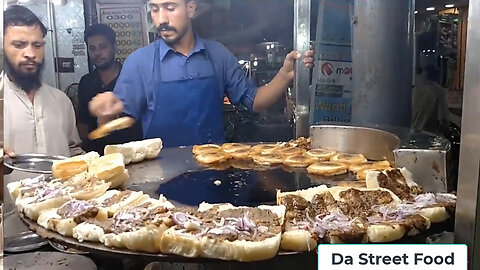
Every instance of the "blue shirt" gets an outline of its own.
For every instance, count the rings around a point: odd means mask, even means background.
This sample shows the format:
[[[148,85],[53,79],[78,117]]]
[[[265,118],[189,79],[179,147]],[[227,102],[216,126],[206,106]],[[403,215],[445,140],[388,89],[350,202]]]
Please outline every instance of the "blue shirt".
[[[188,56],[184,56],[169,46],[161,39],[135,51],[126,59],[113,92],[123,103],[125,113],[135,118],[142,120],[144,133],[145,134],[149,126],[155,106],[154,98],[156,98],[157,84],[156,78],[160,77],[162,82],[179,81],[205,77],[215,74],[218,85],[218,91],[222,91],[221,95],[226,95],[233,104],[243,103],[248,109],[252,110],[257,87],[253,82],[246,77],[237,60],[224,46],[217,42],[203,39],[195,36],[195,46]],[[160,58],[160,69],[153,69],[155,55]],[[160,74],[153,74],[153,70],[160,70]]]

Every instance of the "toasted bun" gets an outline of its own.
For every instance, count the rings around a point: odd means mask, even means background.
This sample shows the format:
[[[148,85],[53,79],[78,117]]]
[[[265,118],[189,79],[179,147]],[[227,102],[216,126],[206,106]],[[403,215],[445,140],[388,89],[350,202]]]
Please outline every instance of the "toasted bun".
[[[91,174],[97,178],[105,181],[106,182],[111,182],[111,187],[114,188],[120,186],[128,180],[128,171],[125,170],[123,155],[119,153],[115,153],[113,154],[106,155],[92,162],[88,169]]]
[[[231,157],[227,154],[219,151],[220,152],[213,152],[202,154],[200,154],[196,156],[196,160],[200,163],[204,164],[208,164],[219,163],[227,161]]]
[[[382,243],[391,242],[400,239],[405,235],[406,231],[403,225],[397,224],[380,224],[376,225],[369,225],[367,231],[368,241],[374,243]]]
[[[258,261],[268,259],[274,257],[277,253],[280,245],[281,237],[281,233],[279,233],[274,236],[261,241],[255,241],[255,242],[243,240],[227,241],[229,240],[219,241],[206,237],[202,238],[201,245],[201,257],[216,258],[226,260],[234,260],[244,262]]]
[[[309,251],[314,250],[317,246],[316,240],[312,237],[311,233],[305,230],[296,229],[288,230],[286,228],[284,233],[282,234],[280,248],[283,250],[294,251],[298,251],[300,252],[305,251]]]
[[[292,147],[286,147],[284,148],[280,148],[274,151],[274,153],[278,153],[286,157],[290,156],[294,156],[303,155],[306,151],[306,150],[302,148]]]
[[[308,156],[319,160],[326,161],[330,160],[337,152],[333,150],[321,149],[312,149],[306,152],[306,156]]]
[[[126,247],[131,250],[143,251],[153,253],[157,253],[161,252],[159,244],[164,231],[168,228],[163,224],[159,227],[151,225],[135,231],[121,233],[117,235],[115,234],[105,234],[101,240],[106,246],[122,248]]]
[[[240,149],[233,152],[229,153],[232,157],[233,159],[246,161],[252,159],[252,153],[250,148],[242,148],[244,149]]]
[[[154,159],[158,157],[163,147],[163,143],[161,139],[159,138],[154,138],[150,139],[147,139],[140,142],[147,148],[146,160],[147,159]]]
[[[130,146],[120,145],[106,145],[104,149],[105,156],[106,155],[117,153],[119,153],[123,155],[124,164],[126,165],[132,162],[133,158],[134,153],[135,155],[135,150],[134,148]]]
[[[265,154],[269,154],[282,147],[277,144],[259,144],[257,145],[256,145],[251,148],[252,152],[252,154],[256,155],[260,154],[264,155]]]
[[[99,226],[89,223],[84,222],[80,224],[73,228],[73,237],[77,239],[80,242],[87,241],[96,242],[100,242],[100,239],[103,239],[104,234],[105,234],[103,229]]]
[[[90,163],[99,158],[99,154],[96,152],[90,152],[86,154],[73,157],[62,160],[55,161],[52,166],[52,173],[55,178],[66,179],[74,176],[87,170]]]
[[[123,146],[130,147],[134,150],[134,153],[132,157],[132,162],[135,163],[140,162],[146,159],[148,151],[147,147],[140,141],[134,141],[136,142],[131,142],[123,144]]]
[[[102,138],[106,136],[110,133],[114,131],[128,128],[132,126],[135,122],[134,118],[128,117],[122,117],[117,119],[116,119],[105,124],[101,126],[89,133],[88,137],[93,140],[96,139]]]
[[[161,238],[159,245],[160,249],[162,253],[178,255],[191,258],[199,257],[201,253],[202,244],[201,239],[185,233],[185,234],[178,233],[175,229],[175,227],[171,227],[164,232]]]
[[[347,166],[344,164],[339,162],[335,162],[321,161],[322,162],[317,162],[307,167],[307,172],[311,174],[320,175],[336,175],[343,174],[347,172]]]
[[[271,154],[266,154],[254,155],[253,157],[253,161],[258,164],[267,166],[274,165],[282,164],[284,160],[284,156],[280,154],[277,154],[273,153]]]
[[[425,217],[428,218],[431,223],[439,223],[443,222],[449,218],[449,216],[445,208],[446,207],[428,207],[430,208],[425,208],[420,210],[419,213],[420,214]]]
[[[368,171],[373,170],[383,170],[389,168],[390,168],[390,163],[387,161],[377,161],[375,162],[369,162],[357,164],[352,164],[349,166],[349,170],[355,173],[358,180],[366,180],[366,175]]]
[[[354,154],[342,153],[338,153],[330,159],[332,161],[345,163],[350,164],[356,164],[363,163],[367,162],[367,159],[361,154]]]
[[[286,157],[283,163],[285,166],[292,167],[306,167],[314,163],[316,160],[312,158],[302,155],[292,155],[294,156],[290,156]]]
[[[195,155],[205,154],[210,153],[215,153],[222,149],[221,148],[219,145],[215,144],[206,144],[202,145],[194,145],[192,149],[192,153]]]
[[[221,148],[222,148],[223,151],[227,153],[231,153],[236,152],[240,150],[247,150],[251,148],[251,146],[249,145],[238,143],[224,143]]]

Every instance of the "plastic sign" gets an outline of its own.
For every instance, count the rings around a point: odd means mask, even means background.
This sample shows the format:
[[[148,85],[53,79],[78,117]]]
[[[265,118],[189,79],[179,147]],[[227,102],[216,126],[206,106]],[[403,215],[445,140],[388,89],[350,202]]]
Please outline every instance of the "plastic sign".
[[[467,270],[467,246],[463,244],[362,244],[356,245],[340,244],[318,245],[318,269],[347,270],[430,270]]]

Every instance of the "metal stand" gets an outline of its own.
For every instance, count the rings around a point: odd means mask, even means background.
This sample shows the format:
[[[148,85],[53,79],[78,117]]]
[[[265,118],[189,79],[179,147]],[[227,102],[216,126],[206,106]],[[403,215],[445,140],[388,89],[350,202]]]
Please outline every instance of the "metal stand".
[[[469,11],[465,71],[464,97],[461,140],[460,149],[459,178],[458,183],[458,198],[456,212],[455,237],[455,243],[468,244],[469,269],[480,269],[480,256],[475,256],[480,248],[480,241],[479,234],[480,225],[479,197],[480,163],[480,124],[478,119],[479,115],[480,101],[480,82],[479,78],[480,70],[480,52],[477,45],[480,44],[480,1],[470,1]]]

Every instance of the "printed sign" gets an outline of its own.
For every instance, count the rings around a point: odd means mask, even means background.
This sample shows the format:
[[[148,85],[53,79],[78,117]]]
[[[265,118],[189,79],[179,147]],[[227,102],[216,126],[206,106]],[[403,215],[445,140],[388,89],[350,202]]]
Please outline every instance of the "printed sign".
[[[327,84],[340,85],[350,89],[352,82],[352,62],[344,62],[324,61],[320,61],[320,65],[317,83],[320,84]]]
[[[353,4],[353,0],[321,0],[318,14],[321,19],[317,21],[317,25],[316,42],[315,47],[317,55],[316,63],[317,71],[314,75],[314,95],[312,99],[313,112],[312,117],[313,124],[331,123],[334,122],[343,123],[351,121],[351,114],[352,72],[351,21]]]
[[[353,270],[456,270],[467,270],[467,246],[464,244],[364,244],[358,245],[336,244],[318,246],[318,269]]]
[[[117,42],[116,60],[123,63],[129,54],[130,54],[137,49],[146,45],[144,34],[145,32],[145,23],[142,17],[142,10],[140,6],[135,7],[121,6],[117,7],[105,6],[99,8],[99,18],[100,22],[108,25],[117,33],[116,44]]]
[[[318,97],[315,101],[315,117],[318,121],[333,122],[343,122],[343,123],[351,121],[351,99],[339,97],[340,98],[330,97]]]

